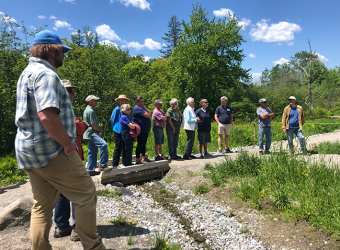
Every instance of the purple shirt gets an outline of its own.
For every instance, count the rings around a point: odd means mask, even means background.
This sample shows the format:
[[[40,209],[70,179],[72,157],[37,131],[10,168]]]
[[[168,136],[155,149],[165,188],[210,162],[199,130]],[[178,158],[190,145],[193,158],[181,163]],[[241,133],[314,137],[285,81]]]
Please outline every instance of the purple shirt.
[[[153,126],[156,127],[164,128],[165,126],[165,121],[160,120],[165,116],[166,116],[166,115],[163,110],[159,110],[156,108],[155,108],[152,115],[153,122]]]

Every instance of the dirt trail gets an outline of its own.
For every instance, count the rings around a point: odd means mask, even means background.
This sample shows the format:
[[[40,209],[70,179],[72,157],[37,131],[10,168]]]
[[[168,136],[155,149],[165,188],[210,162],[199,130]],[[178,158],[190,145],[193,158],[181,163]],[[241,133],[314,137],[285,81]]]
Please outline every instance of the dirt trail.
[[[239,153],[234,153],[232,154],[215,154],[213,158],[205,159],[196,159],[189,161],[185,161],[181,160],[177,161],[172,161],[170,164],[171,169],[166,178],[173,178],[176,183],[182,183],[181,187],[187,189],[191,189],[194,183],[187,181],[188,172],[197,173],[202,172],[203,169],[206,163],[214,164],[223,160],[226,156],[235,159]],[[10,228],[0,232],[0,249],[30,249],[29,228],[21,227],[17,227],[15,228]],[[32,197],[30,183],[28,181],[24,183],[3,188],[0,189],[0,214],[4,208],[13,202],[23,197]],[[134,245],[130,248],[126,243],[126,237],[102,237],[107,249],[150,249],[144,246]],[[50,241],[54,249],[82,249],[80,242],[71,242],[68,237],[57,239],[53,237],[53,233],[54,223],[50,232]],[[308,149],[322,142],[330,141],[331,142],[340,141],[340,131],[335,131],[337,132],[312,136],[307,139],[307,145]],[[273,142],[273,150],[280,148],[285,149],[287,148],[287,141],[281,142]],[[340,163],[340,156],[336,155],[328,155],[325,159],[331,160],[336,163]],[[319,161],[319,155],[313,155],[311,156],[303,156],[310,159]],[[258,152],[258,147],[251,147],[246,149],[248,151],[254,153]],[[98,223],[98,228],[103,227],[106,222],[99,218]],[[198,181],[206,181],[202,176],[198,176],[195,180],[195,184]],[[299,148],[297,140],[293,143]],[[321,249],[319,248],[309,247],[308,249]],[[275,246],[279,249],[279,243]],[[328,249],[327,247],[322,249]]]

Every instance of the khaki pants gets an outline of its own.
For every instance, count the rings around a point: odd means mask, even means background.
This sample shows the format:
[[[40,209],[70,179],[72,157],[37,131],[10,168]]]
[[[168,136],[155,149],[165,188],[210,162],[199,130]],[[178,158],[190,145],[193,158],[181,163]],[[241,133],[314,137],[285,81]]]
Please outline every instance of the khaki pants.
[[[60,192],[68,199],[75,204],[76,229],[79,235],[82,244],[85,250],[92,249],[104,250],[106,249],[102,242],[101,237],[97,234],[96,223],[96,191],[95,186],[91,178],[88,174],[83,163],[76,152],[67,157],[62,150],[61,153],[43,168],[35,169],[26,169],[29,175],[34,201],[34,205],[32,209],[30,230],[30,234],[33,250],[48,250],[52,249],[48,239],[50,230],[52,223],[52,218],[53,210],[59,200]]]

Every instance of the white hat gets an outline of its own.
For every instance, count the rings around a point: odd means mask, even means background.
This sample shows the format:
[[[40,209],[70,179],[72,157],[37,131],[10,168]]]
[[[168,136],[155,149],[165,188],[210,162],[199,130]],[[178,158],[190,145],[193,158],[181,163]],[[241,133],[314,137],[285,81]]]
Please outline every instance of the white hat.
[[[61,80],[65,88],[78,89],[79,89],[81,88],[77,86],[73,86],[70,82],[69,80]]]
[[[99,100],[100,98],[93,95],[89,95],[86,99],[86,102],[88,102],[92,100]]]
[[[297,99],[293,96],[291,96],[287,99],[290,100],[295,100]]]

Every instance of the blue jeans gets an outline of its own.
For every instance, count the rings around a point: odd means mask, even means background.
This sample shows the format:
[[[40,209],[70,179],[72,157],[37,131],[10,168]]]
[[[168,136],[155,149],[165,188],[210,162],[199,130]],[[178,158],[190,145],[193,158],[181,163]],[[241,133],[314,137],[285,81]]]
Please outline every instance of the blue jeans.
[[[99,135],[95,134],[94,133],[89,141],[88,150],[88,172],[95,171],[95,170],[97,163],[97,159],[98,149],[99,147],[100,157],[100,167],[104,168],[107,167],[108,157],[108,151],[107,144]]]
[[[70,225],[69,226],[70,210],[70,201],[61,193],[60,192],[60,197],[58,202],[56,206],[55,207],[54,218],[57,228],[62,229],[67,229]],[[73,203],[71,203],[72,205],[72,213],[73,223],[72,227],[76,233],[75,224],[75,207]]]
[[[270,149],[271,145],[271,141],[272,133],[270,125],[269,127],[259,127],[258,134],[259,147],[259,151],[263,151],[263,140],[265,134],[266,136],[266,141],[265,150],[267,153]]]
[[[307,150],[306,149],[305,142],[305,138],[301,129],[300,131],[300,128],[290,128],[286,130],[287,135],[288,139],[289,149],[292,151],[294,147],[293,142],[293,138],[294,134],[296,135],[299,141],[301,148],[304,154]]]
[[[130,166],[132,161],[132,157],[133,143],[133,139],[129,133],[129,130],[121,130],[121,135],[123,140],[125,144],[124,161],[124,166]]]

